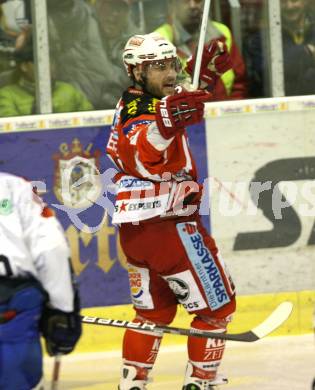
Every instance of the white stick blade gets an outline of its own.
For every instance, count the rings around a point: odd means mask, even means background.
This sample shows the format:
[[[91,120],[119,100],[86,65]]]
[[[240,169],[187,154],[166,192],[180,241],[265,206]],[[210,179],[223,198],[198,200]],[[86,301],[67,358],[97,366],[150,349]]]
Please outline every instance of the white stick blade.
[[[256,327],[252,329],[252,332],[256,334],[259,338],[262,338],[266,336],[276,329],[287,320],[291,313],[293,308],[293,306],[292,302],[286,301],[280,304],[265,321]]]

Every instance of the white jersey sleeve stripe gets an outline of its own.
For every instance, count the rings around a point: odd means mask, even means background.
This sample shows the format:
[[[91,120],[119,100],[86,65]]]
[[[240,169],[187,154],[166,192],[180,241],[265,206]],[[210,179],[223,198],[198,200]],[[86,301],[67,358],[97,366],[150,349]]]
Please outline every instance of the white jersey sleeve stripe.
[[[182,143],[185,155],[186,161],[185,171],[188,172],[192,169],[192,163],[190,154],[188,148],[186,137],[183,134],[182,136]]]

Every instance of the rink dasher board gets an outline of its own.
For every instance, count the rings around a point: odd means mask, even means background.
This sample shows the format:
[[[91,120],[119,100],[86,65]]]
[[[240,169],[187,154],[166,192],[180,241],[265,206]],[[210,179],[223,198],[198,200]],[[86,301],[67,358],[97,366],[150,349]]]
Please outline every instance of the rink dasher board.
[[[35,131],[61,128],[82,127],[109,125],[112,123],[114,110],[99,110],[97,111],[53,114],[22,116],[16,117],[0,118],[0,132],[27,131]],[[246,116],[258,114],[268,114],[274,112],[296,112],[311,111],[315,110],[315,95],[308,96],[275,98],[257,99],[206,103],[205,115],[205,119],[231,116],[236,117],[242,115]]]

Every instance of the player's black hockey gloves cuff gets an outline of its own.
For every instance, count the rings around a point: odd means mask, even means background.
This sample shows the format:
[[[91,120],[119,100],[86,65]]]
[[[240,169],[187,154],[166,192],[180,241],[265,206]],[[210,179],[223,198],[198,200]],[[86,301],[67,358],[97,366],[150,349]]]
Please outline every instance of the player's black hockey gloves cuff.
[[[49,355],[52,356],[59,354],[68,354],[73,350],[81,335],[82,330],[81,319],[78,312],[73,312],[69,313],[54,309],[49,308],[45,308],[42,316],[40,325],[43,336],[45,338],[46,348]]]

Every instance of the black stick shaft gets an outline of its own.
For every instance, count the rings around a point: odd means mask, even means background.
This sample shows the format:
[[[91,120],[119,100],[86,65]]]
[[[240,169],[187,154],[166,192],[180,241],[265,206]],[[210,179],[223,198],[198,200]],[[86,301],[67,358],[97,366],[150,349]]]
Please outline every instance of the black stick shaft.
[[[122,320],[115,320],[103,318],[87,316],[82,316],[82,322],[86,324],[92,324],[97,325],[140,330],[149,332],[164,333],[187,336],[191,336],[203,338],[209,338],[249,342],[254,341],[258,339],[256,335],[251,332],[251,331],[239,334],[232,334],[209,332],[193,329],[188,329],[173,327],[152,324],[144,323],[138,323]]]

